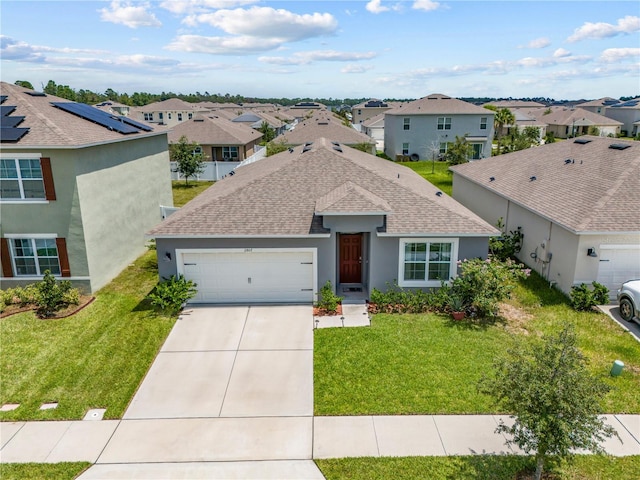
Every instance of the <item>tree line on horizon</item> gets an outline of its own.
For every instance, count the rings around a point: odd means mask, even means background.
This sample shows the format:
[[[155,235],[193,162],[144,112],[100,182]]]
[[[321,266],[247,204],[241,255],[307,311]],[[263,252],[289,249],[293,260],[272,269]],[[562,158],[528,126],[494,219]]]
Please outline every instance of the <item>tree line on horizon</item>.
[[[291,106],[301,102],[317,102],[329,107],[338,108],[346,105],[351,106],[366,102],[371,97],[353,98],[298,98],[267,98],[247,97],[238,94],[232,95],[228,93],[223,94],[217,93],[212,94],[207,91],[186,94],[170,92],[152,93],[147,92],[121,93],[109,88],[103,93],[96,92],[86,89],[75,89],[67,85],[58,84],[53,80],[49,80],[46,85],[42,84],[41,92],[72,101],[93,105],[108,101],[116,102],[131,106],[141,106],[173,98],[177,98],[190,103],[208,102],[217,103],[233,103],[237,104],[250,103],[267,103],[285,106]],[[570,100],[557,100],[546,97],[501,98],[489,97],[459,97],[460,100],[479,105],[495,101],[510,100],[535,101],[547,105],[568,103]],[[28,89],[35,90],[34,86],[27,80],[18,80],[13,83]],[[385,102],[408,102],[416,99],[410,98],[398,99],[394,98],[386,98]],[[620,96],[621,101],[630,100],[638,96]]]

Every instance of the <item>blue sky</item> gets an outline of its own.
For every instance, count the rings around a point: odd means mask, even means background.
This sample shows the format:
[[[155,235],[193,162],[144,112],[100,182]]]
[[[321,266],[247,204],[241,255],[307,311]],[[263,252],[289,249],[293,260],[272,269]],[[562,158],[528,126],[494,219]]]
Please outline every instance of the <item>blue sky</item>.
[[[563,99],[614,97],[640,94],[640,8],[637,1],[435,1],[429,0],[299,1],[209,0],[121,1],[1,1],[1,77],[3,81],[29,80],[37,90],[51,78],[60,84],[102,92],[109,88],[122,92],[230,93],[252,97],[417,98],[436,92],[453,96],[526,97],[542,96]]]

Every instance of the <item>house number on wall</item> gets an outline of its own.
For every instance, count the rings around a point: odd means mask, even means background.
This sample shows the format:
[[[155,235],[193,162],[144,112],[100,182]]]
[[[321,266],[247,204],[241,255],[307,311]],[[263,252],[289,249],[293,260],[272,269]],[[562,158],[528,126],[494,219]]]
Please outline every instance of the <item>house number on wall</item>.
[[[245,247],[244,252],[252,252],[252,248],[246,248]]]

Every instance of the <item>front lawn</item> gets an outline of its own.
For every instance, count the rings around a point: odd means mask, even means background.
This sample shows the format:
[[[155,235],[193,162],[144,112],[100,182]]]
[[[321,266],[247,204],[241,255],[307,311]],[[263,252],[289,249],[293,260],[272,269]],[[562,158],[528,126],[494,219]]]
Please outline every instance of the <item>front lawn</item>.
[[[529,478],[518,476],[524,470],[533,473],[536,465],[531,457],[519,456],[477,455],[475,456],[367,458],[319,459],[315,461],[327,480],[384,480],[388,479],[401,480],[427,479],[432,480],[510,480],[518,478]],[[582,455],[575,457],[574,461],[569,463],[565,462],[545,473],[544,478],[551,480],[555,479],[572,480],[601,480],[605,479],[628,480],[637,480],[640,469],[640,456],[615,457],[595,455]]]
[[[78,475],[91,466],[89,462],[69,462],[67,463],[43,464],[32,463],[14,464],[4,464],[0,463],[0,478],[3,480],[40,480],[44,479],[71,480],[75,479]]]
[[[0,412],[0,421],[81,419],[90,408],[106,408],[105,418],[120,418],[174,323],[175,319],[156,315],[144,299],[158,281],[155,251],[149,251],[127,268],[112,282],[97,293],[95,301],[75,315],[62,319],[46,320],[38,319],[32,311],[0,319],[0,337],[2,341],[2,355],[0,359],[0,374],[2,381],[0,404],[19,403],[20,407],[12,411]],[[47,402],[59,402],[58,409],[39,410],[40,405]]]
[[[637,342],[604,314],[593,312],[576,312],[571,309],[565,296],[553,289],[540,277],[533,275],[518,286],[503,320],[490,324],[478,325],[466,320],[457,322],[444,315],[428,314],[378,314],[373,317],[370,327],[315,330],[314,364],[315,415],[447,414],[508,413],[496,411],[491,398],[477,392],[477,384],[483,374],[490,372],[493,359],[507,348],[512,341],[524,341],[558,329],[564,320],[575,324],[580,347],[590,361],[590,368],[613,388],[604,401],[604,413],[640,413],[640,397],[637,393],[640,382],[640,348]],[[609,377],[610,366],[617,358],[626,364],[620,377]]]

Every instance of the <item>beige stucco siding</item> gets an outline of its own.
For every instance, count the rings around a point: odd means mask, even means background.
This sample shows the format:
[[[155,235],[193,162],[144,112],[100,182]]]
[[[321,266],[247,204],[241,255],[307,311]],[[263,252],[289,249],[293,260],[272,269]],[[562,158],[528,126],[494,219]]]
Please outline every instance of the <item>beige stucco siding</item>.
[[[83,152],[84,161],[77,164],[77,191],[82,206],[81,215],[85,238],[89,271],[93,290],[99,289],[118,274],[125,267],[145,250],[144,233],[161,221],[159,205],[173,206],[166,136],[160,135],[91,149]]]

